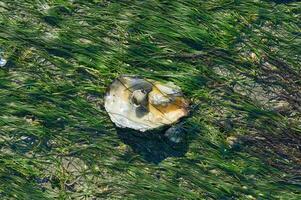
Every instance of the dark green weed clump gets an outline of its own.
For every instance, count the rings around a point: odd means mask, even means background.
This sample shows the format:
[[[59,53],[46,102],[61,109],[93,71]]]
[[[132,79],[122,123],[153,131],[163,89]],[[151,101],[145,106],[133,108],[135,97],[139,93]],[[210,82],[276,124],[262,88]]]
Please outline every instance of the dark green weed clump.
[[[180,0],[167,1],[163,0],[138,1],[80,0],[66,1],[58,0],[0,0],[0,55],[9,62],[0,69],[0,199],[216,199],[301,199],[301,49],[300,24],[301,3],[297,1],[233,0],[188,1]],[[103,99],[107,86],[121,74],[134,74],[154,79],[172,81],[179,85],[194,106],[190,117],[184,120],[185,139],[180,145],[174,145],[155,135],[140,135],[129,130],[117,130],[111,122],[103,107]]]

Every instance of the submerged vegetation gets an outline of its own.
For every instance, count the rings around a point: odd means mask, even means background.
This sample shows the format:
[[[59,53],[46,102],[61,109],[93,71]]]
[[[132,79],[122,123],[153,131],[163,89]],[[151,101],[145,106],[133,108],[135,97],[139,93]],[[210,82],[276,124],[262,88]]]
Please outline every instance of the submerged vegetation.
[[[301,2],[294,1],[246,0],[204,0],[200,1],[168,0],[133,1],[117,0],[33,0],[29,1],[11,0],[0,0],[0,56],[8,62],[0,70],[0,199],[222,199],[301,199],[301,31]],[[160,133],[146,134],[116,128],[105,111],[103,101],[107,86],[120,74],[133,74],[161,81],[171,81],[180,87],[187,98],[191,99],[193,105],[191,115],[183,120],[182,132],[186,135],[182,143],[175,145],[161,138]]]

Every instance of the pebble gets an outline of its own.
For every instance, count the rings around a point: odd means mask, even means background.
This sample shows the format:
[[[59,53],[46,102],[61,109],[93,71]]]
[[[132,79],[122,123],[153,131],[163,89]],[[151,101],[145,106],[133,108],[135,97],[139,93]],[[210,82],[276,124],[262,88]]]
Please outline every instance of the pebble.
[[[174,143],[178,143],[182,142],[184,134],[185,134],[182,128],[182,123],[178,123],[180,124],[174,125],[167,130],[164,135],[166,137],[172,142]]]
[[[238,138],[234,136],[230,136],[226,138],[227,143],[232,147],[233,146],[236,144],[237,144],[238,140]]]
[[[8,61],[2,58],[0,58],[0,67],[4,67],[6,64],[7,62]]]

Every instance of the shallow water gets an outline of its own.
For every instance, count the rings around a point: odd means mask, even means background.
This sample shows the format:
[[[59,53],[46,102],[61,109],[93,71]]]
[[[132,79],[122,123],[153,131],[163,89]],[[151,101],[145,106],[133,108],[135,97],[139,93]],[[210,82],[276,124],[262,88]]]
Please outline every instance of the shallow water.
[[[0,68],[0,199],[204,199],[301,199],[300,188],[301,104],[300,60],[301,51],[300,24],[301,3],[297,1],[222,1],[218,0],[206,1],[136,1],[76,0],[70,1],[48,0],[22,1],[12,0],[0,0],[0,58],[7,60]],[[138,75],[161,81],[171,81],[180,87],[192,104],[191,115],[183,120],[183,141],[177,145],[162,137],[164,130],[147,133],[140,133],[132,130],[116,128],[105,111],[103,104],[103,98],[107,88],[113,80],[122,74]]]

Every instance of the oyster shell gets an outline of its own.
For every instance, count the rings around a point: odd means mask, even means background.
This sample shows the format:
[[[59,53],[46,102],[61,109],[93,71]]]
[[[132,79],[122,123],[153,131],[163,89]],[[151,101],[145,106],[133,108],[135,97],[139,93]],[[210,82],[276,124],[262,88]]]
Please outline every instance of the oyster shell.
[[[118,127],[135,129],[143,132],[149,130],[172,124],[178,121],[182,117],[186,116],[188,113],[188,102],[184,98],[180,88],[172,83],[170,82],[165,84],[157,81],[130,76],[122,76],[113,81],[105,97],[105,108],[111,119]]]

